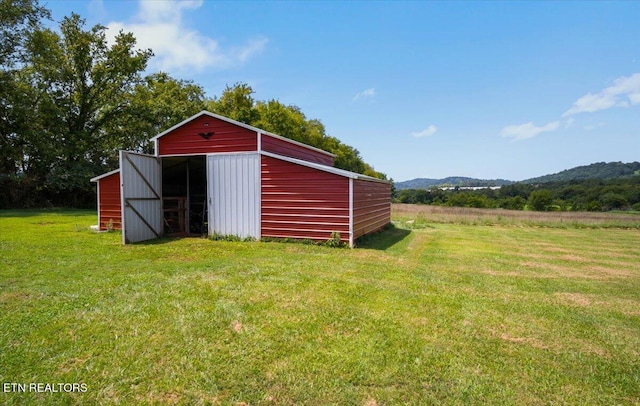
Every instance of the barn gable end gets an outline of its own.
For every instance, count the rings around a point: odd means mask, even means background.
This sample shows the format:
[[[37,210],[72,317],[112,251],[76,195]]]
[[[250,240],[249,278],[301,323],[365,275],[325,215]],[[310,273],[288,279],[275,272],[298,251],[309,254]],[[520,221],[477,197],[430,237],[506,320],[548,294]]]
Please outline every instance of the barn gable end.
[[[206,114],[202,114],[156,138],[157,146],[157,156],[198,155],[214,153],[244,152],[257,151],[258,147],[256,132]]]

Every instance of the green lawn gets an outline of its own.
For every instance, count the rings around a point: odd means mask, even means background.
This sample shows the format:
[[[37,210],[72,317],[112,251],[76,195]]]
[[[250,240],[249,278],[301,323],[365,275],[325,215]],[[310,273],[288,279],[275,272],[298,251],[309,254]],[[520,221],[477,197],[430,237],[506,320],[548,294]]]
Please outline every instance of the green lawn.
[[[87,227],[97,222],[93,211],[26,212],[0,211],[0,383],[84,383],[87,392],[27,393],[0,391],[0,404],[312,404],[640,404],[640,233],[638,229],[607,228],[544,228],[531,226],[431,223],[422,216],[418,222],[405,218],[398,223],[415,229],[394,228],[353,250],[298,244],[212,241],[190,237],[122,247],[120,233],[93,234]]]

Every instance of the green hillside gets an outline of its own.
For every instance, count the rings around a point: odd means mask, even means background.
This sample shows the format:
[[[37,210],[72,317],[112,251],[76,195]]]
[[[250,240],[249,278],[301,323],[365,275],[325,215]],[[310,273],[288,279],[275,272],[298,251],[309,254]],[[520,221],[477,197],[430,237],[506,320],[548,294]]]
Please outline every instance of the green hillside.
[[[537,183],[558,182],[575,180],[596,179],[614,179],[640,175],[640,162],[623,163],[621,162],[601,162],[583,166],[580,166],[553,174],[543,176],[529,179],[522,181],[524,183]]]

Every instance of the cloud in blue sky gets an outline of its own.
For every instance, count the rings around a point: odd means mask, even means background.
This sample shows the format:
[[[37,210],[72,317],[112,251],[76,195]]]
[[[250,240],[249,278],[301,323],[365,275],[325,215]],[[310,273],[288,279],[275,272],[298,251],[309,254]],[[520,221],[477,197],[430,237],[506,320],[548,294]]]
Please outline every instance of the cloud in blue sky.
[[[640,104],[640,73],[636,73],[628,77],[621,77],[615,80],[613,85],[604,89],[596,94],[589,93],[577,100],[569,110],[565,111],[562,115],[563,119],[562,124],[566,129],[574,125],[576,119],[571,116],[581,113],[591,113],[616,107],[629,107],[635,105]],[[544,132],[555,131],[560,125],[561,121],[554,121],[541,126],[535,126],[532,121],[524,124],[506,126],[501,131],[501,136],[509,138],[513,141],[517,141],[532,138]],[[584,130],[592,130],[605,124],[601,123],[597,126],[583,126]]]
[[[223,69],[241,65],[255,55],[259,54],[265,49],[268,39],[264,37],[256,37],[239,46],[224,47],[215,39],[205,35],[193,28],[186,26],[182,20],[183,13],[195,11],[202,6],[203,1],[177,1],[140,1],[138,13],[133,22],[110,22],[107,26],[111,35],[115,36],[120,30],[133,33],[138,41],[137,45],[141,48],[151,48],[156,56],[150,62],[153,68],[165,71],[182,71],[191,70],[202,71],[208,68],[214,68]]]
[[[541,126],[536,126],[531,122],[519,125],[512,125],[504,127],[501,131],[501,137],[512,138],[513,141],[517,141],[532,138],[544,132],[549,132],[557,130],[560,125],[560,121],[554,121]]]
[[[411,135],[412,136],[416,138],[421,138],[430,136],[436,133],[438,128],[434,125],[429,125],[427,128],[421,131],[417,132],[412,132]]]
[[[374,97],[375,95],[375,89],[373,88],[368,88],[358,93],[354,96],[352,100],[356,101],[360,99],[370,99]]]
[[[628,77],[621,77],[615,80],[613,85],[604,89],[596,94],[589,93],[578,99],[569,110],[563,113],[562,117],[566,117],[580,113],[590,113],[615,107],[628,107],[632,105],[640,104],[640,73],[636,73]]]

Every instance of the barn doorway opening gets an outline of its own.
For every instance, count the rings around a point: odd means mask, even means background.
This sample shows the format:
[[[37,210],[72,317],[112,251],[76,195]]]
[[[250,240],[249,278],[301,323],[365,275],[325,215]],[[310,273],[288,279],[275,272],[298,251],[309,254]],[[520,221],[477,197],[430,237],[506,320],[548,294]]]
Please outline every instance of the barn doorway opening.
[[[207,233],[207,221],[206,162],[204,156],[196,156],[192,157],[162,157],[162,184],[163,220],[164,234],[172,236],[194,234],[201,235]]]

